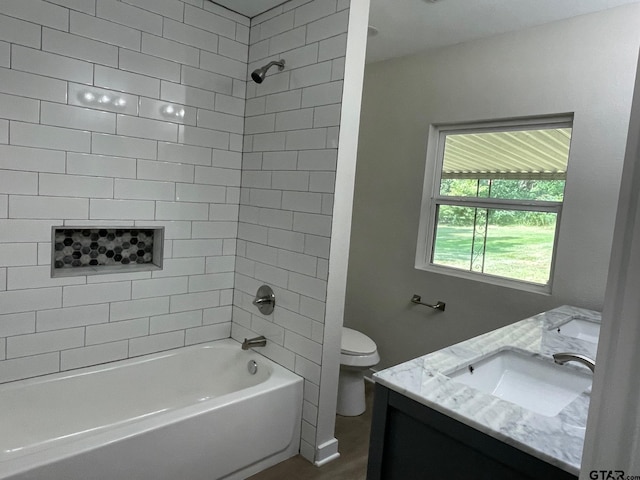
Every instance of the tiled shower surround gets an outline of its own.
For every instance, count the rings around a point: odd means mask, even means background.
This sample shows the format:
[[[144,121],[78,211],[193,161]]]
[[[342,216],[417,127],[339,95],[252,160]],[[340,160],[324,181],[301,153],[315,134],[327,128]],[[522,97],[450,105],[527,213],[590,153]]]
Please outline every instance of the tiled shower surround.
[[[314,458],[331,222],[349,0],[293,0],[250,20],[205,0],[4,0],[0,2],[0,383],[223,338],[264,334],[270,340],[263,353],[306,378],[302,452],[309,460]],[[51,278],[51,227],[165,227],[164,263],[162,271]],[[273,285],[278,303],[273,316],[263,317],[249,302],[262,282]],[[247,84],[247,71],[280,57],[286,60],[285,71],[270,70],[263,85]]]
[[[0,279],[0,359],[0,382],[95,364],[230,336],[240,178],[249,20],[208,2],[85,0],[9,0],[0,2],[0,194]],[[165,228],[164,265],[163,271],[51,278],[51,226]]]
[[[232,335],[238,340],[251,335],[265,335],[269,340],[263,354],[305,377],[301,452],[307,459],[313,459],[316,432],[331,227],[348,19],[348,3],[334,0],[318,0],[310,2],[293,1],[252,19],[249,55],[249,71],[282,57],[287,67],[280,73],[274,67],[263,84],[248,83],[245,128]],[[272,315],[264,317],[251,303],[261,283],[269,283],[274,289],[277,305]]]

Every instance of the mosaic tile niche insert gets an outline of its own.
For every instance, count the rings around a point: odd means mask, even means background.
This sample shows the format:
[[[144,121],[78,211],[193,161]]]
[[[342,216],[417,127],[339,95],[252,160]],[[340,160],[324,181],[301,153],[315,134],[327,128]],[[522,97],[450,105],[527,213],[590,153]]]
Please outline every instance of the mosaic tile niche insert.
[[[162,268],[163,228],[105,227],[96,228],[90,227],[54,227],[52,234],[53,239],[52,258],[52,276],[87,275],[102,273],[117,273],[135,271],[157,270]]]

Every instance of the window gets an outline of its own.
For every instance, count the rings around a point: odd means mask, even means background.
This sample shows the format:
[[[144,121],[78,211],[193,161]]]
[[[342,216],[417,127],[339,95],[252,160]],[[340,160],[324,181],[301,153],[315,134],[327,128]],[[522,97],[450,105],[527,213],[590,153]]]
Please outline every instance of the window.
[[[416,267],[535,291],[550,292],[556,242],[562,207],[572,129],[572,118],[530,119],[525,121],[432,127],[424,191]]]

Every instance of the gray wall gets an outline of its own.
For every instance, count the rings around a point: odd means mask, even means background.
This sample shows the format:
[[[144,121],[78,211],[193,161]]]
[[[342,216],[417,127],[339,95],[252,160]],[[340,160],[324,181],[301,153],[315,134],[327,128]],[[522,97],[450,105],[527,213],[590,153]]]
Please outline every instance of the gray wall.
[[[361,330],[377,342],[382,359],[378,368],[408,360],[562,304],[570,304],[600,310],[603,302],[639,42],[640,8],[637,4],[535,28],[367,66],[362,111],[345,317],[345,325]],[[574,112],[575,118],[567,184],[552,295],[542,295],[414,269],[414,264],[429,124],[506,118]],[[423,296],[424,301],[446,300],[447,312],[433,312],[408,302],[414,292]]]

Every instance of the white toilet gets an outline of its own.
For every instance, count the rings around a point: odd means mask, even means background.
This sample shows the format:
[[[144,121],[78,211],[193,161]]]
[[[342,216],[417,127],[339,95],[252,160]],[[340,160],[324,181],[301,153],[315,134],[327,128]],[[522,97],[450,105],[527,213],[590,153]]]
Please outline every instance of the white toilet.
[[[343,326],[342,333],[340,370],[337,405],[337,414],[344,416],[357,416],[365,412],[366,408],[365,404],[364,375],[367,369],[377,364],[380,360],[375,342],[363,333]]]

